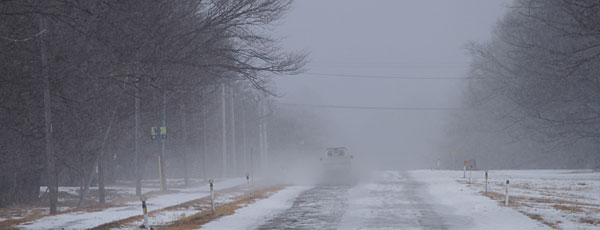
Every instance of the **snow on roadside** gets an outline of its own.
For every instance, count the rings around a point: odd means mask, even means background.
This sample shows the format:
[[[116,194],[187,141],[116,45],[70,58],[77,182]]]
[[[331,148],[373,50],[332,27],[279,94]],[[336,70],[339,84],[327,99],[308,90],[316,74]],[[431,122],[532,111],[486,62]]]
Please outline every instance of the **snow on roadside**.
[[[231,230],[238,229],[253,229],[259,226],[271,218],[276,214],[292,206],[294,200],[301,192],[311,188],[306,186],[291,186],[277,192],[266,199],[258,200],[252,204],[236,210],[235,214],[218,219],[202,226],[202,229],[227,229]]]
[[[554,228],[563,229],[598,229],[600,222],[597,217],[600,212],[600,201],[597,196],[600,191],[600,172],[589,170],[495,170],[489,172],[489,181],[488,190],[497,198],[504,199],[500,195],[504,194],[506,179],[510,180],[511,205],[515,209],[541,221]],[[473,182],[470,186],[482,191],[484,190],[484,171],[473,172]]]
[[[429,195],[431,195],[431,203],[438,205],[445,215],[452,215],[466,217],[469,219],[468,226],[460,226],[460,229],[550,229],[549,227],[529,218],[526,216],[511,208],[499,206],[497,201],[492,200],[479,194],[480,190],[469,187],[465,184],[460,183],[456,180],[462,180],[463,172],[459,171],[442,171],[418,170],[410,172],[411,176],[415,179],[426,184]]]
[[[52,216],[47,216],[31,222],[26,222],[17,227],[24,229],[85,229],[90,228],[104,224],[134,216],[141,215],[141,203],[137,201],[126,203],[118,207],[108,208],[101,211],[91,212],[81,211]],[[209,195],[208,186],[197,187],[182,189],[173,189],[179,191],[176,193],[165,194],[149,198],[147,204],[149,211],[161,209],[204,197]],[[246,183],[245,178],[232,178],[234,179],[216,180],[215,185],[215,190],[225,189]]]
[[[179,207],[173,210],[164,210],[160,212],[150,213],[148,217],[148,221],[150,226],[156,226],[167,225],[175,221],[179,220],[188,216],[191,216],[204,210],[210,210],[210,206],[207,202],[206,204],[202,204],[194,205],[186,207]],[[220,191],[215,192],[215,206],[217,207],[234,201],[234,198],[244,194],[248,191],[244,189],[236,191],[232,191],[224,193],[218,192]],[[133,222],[124,225],[118,228],[112,228],[115,229],[134,229],[142,223],[141,221]]]

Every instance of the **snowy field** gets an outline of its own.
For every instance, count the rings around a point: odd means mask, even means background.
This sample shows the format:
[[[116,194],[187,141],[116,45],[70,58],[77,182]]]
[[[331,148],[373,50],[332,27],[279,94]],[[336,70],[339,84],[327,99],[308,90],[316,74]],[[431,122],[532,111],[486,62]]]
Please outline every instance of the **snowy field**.
[[[544,228],[561,229],[600,229],[600,211],[600,173],[589,170],[499,170],[489,171],[488,188],[489,193],[485,194],[485,171],[473,171],[471,177],[471,183],[469,183],[469,171],[463,179],[463,171],[437,171],[423,170],[410,172],[415,178],[428,184],[428,190],[434,200],[448,207],[452,207],[447,211],[471,218],[476,229],[484,229],[494,225],[499,229],[510,229],[511,225],[519,229],[531,229],[539,227],[540,222]],[[506,180],[509,180],[509,208],[504,206],[506,186]],[[527,226],[523,217],[536,221],[539,226]]]
[[[509,192],[512,198],[511,206],[515,209],[554,228],[571,229],[600,229],[600,172],[588,170],[515,170],[513,171],[490,171],[491,178],[488,185],[492,192],[499,193],[504,193],[506,180],[509,180]],[[486,182],[480,178],[471,187],[482,189]],[[493,194],[488,196],[494,198],[499,198]]]

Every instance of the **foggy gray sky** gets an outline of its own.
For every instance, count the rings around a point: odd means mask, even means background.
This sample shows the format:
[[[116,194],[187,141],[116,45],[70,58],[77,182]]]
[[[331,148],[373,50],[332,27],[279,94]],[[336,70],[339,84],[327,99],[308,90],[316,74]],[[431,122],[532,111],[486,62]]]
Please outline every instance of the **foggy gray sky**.
[[[289,14],[277,30],[284,39],[285,48],[295,50],[305,49],[311,52],[307,73],[322,73],[422,77],[464,77],[469,60],[463,47],[469,41],[484,41],[489,39],[494,24],[503,14],[510,0],[409,0],[379,0],[375,1],[357,0],[298,0]],[[450,149],[441,149],[438,143],[444,139],[444,126],[448,113],[443,111],[371,111],[312,108],[332,123],[335,129],[331,138],[331,146],[347,146],[360,159],[373,159],[387,168],[410,166],[416,167],[415,162],[433,162],[437,154],[449,155]],[[375,79],[330,77],[303,74],[295,77],[276,77],[275,82],[279,93],[285,95],[278,101],[285,102],[334,105],[401,107],[458,107],[462,90],[467,80],[421,80]]]

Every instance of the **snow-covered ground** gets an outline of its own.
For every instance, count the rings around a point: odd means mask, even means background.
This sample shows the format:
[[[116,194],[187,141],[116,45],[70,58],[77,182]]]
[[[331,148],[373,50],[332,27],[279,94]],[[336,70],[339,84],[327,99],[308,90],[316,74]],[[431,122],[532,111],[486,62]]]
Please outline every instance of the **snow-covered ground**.
[[[209,229],[276,229],[280,227],[296,227],[352,229],[553,229],[599,229],[599,214],[600,172],[573,170],[489,171],[489,185],[487,194],[483,194],[485,178],[483,170],[472,172],[472,179],[463,178],[463,171],[444,171],[418,170],[408,172],[390,171],[374,172],[371,179],[346,190],[342,187],[318,186],[314,188],[291,187],[281,191],[269,198],[250,205],[237,211],[234,215],[226,217],[203,226]],[[508,178],[510,182],[511,201],[509,207],[504,207],[505,182]],[[322,197],[328,194],[336,194],[336,206],[326,202],[332,198]]]
[[[600,191],[600,172],[589,170],[498,170],[489,172],[488,192],[487,196],[496,200],[502,205],[506,187],[506,180],[509,180],[510,207],[516,210],[553,228],[564,229],[600,229],[600,223]],[[464,186],[473,191],[481,193],[485,190],[485,171],[475,171],[472,176],[472,183],[468,184],[467,180],[462,178],[462,173],[453,173]]]
[[[463,178],[463,171],[418,170],[409,172],[393,171],[383,171],[373,172],[370,179],[353,186],[339,185],[288,186],[264,199],[260,199],[236,210],[233,215],[222,217],[204,225],[201,229],[268,229],[291,228],[384,229],[596,229],[600,228],[600,179],[600,173],[588,170],[531,170],[489,171],[488,193],[484,194],[485,179],[483,171],[473,171],[470,178]],[[24,229],[85,229],[142,214],[140,202],[136,201],[98,211],[74,212],[45,217],[19,226]],[[147,200],[149,211],[162,209],[208,196],[208,186],[176,189],[176,193],[160,194]],[[200,202],[180,208],[174,208],[151,213],[150,225],[164,225],[208,209],[208,204]],[[227,203],[247,192],[244,188],[219,194],[216,198],[217,206]],[[236,179],[218,180],[215,184],[217,191],[246,183],[243,178]],[[505,181],[510,180],[511,201],[509,207],[504,206]],[[134,221],[122,226],[121,229],[136,228],[140,223]]]
[[[442,171],[421,170],[410,172],[411,176],[420,182],[426,184],[429,202],[434,205],[437,213],[444,217],[444,221],[448,222],[454,229],[548,229],[550,228],[526,216],[511,208],[500,206],[498,202],[490,199],[480,194],[480,189],[468,186],[460,181],[465,181],[462,171]]]
[[[201,212],[206,210],[210,210],[210,204],[207,202],[202,202],[194,204],[187,205],[175,208],[176,209],[169,209],[158,212],[149,213],[148,218],[148,222],[150,226],[166,226],[176,221],[184,218]],[[244,185],[243,189],[224,192],[225,191],[215,191],[215,206],[217,209],[221,206],[235,201],[235,198],[248,194],[248,191]],[[133,222],[127,223],[118,228],[110,228],[113,229],[135,229],[143,222],[139,221],[135,221]]]
[[[31,222],[26,222],[17,227],[24,229],[85,229],[90,228],[104,224],[134,216],[141,215],[141,203],[137,201],[123,204],[116,207],[108,208],[101,211],[81,211],[73,212],[52,216],[47,216]],[[180,189],[172,189],[176,192],[154,196],[148,199],[147,206],[149,211],[161,209],[208,196],[209,194],[208,186],[195,187]],[[239,185],[245,184],[246,180],[242,177],[233,179],[215,180],[215,189],[217,190],[230,188]]]
[[[248,206],[236,210],[234,215],[223,217],[201,227],[206,230],[215,229],[215,230],[226,229],[232,230],[239,229],[254,229],[261,225],[278,213],[291,207],[294,200],[301,192],[311,188],[306,186],[291,186],[277,192],[266,199],[259,200]]]

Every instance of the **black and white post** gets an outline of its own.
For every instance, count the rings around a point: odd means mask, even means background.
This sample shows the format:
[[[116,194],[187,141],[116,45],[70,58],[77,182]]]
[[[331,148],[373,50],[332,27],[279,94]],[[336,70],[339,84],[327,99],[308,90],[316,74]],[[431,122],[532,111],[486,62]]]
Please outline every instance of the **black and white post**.
[[[211,210],[213,215],[215,214],[215,210],[214,195],[213,185],[214,181],[213,179],[209,179],[210,189],[211,205]]]
[[[147,230],[151,229],[150,228],[148,222],[147,211],[147,207],[146,203],[147,197],[143,195],[139,197],[142,203],[143,215],[143,225],[139,227],[144,228]]]
[[[507,180],[506,183],[506,189],[505,202],[505,206],[509,206],[509,180]]]
[[[246,175],[247,182],[247,186],[249,194],[249,198],[251,201],[252,197],[252,190],[251,190],[249,173],[248,172],[244,175]]]
[[[472,167],[469,167],[469,180],[468,181],[470,185],[471,183],[472,171]]]
[[[485,192],[487,195],[488,189],[488,170],[485,170]]]
[[[463,171],[463,178],[466,178],[466,170],[467,160],[464,160]]]

